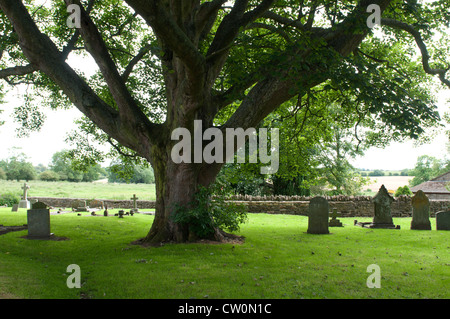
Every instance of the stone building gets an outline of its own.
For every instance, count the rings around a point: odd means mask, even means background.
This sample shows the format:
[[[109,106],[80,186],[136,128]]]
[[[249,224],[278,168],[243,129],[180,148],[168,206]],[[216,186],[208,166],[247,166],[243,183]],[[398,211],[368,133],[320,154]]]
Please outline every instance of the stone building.
[[[422,190],[427,196],[431,200],[450,200],[450,191],[447,187],[447,185],[450,189],[450,172],[441,175],[429,181],[422,183],[411,188],[411,191],[415,194],[418,190]]]

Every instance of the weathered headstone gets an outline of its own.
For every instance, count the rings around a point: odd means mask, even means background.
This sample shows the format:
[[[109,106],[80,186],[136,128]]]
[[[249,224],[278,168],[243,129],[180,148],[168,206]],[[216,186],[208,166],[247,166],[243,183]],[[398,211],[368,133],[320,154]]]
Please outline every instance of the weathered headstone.
[[[124,212],[124,210],[119,210],[118,214],[119,218],[123,218]]]
[[[107,217],[108,215],[108,208],[106,202],[105,205],[104,216]]]
[[[133,213],[137,213],[138,211],[137,205],[137,201],[138,197],[137,199],[136,194],[133,194],[133,197],[130,199],[133,200],[133,207],[132,211]]]
[[[13,212],[17,212],[19,207],[19,204],[13,204],[12,211]]]
[[[71,206],[73,211],[78,212],[87,212],[86,201],[78,200],[76,200],[72,202]]]
[[[329,222],[329,227],[343,227],[342,222],[336,218],[341,214],[336,210],[338,209],[334,208],[332,209],[331,220]]]
[[[391,205],[394,199],[388,192],[383,184],[380,188],[378,193],[371,199],[374,204],[374,217],[373,222],[357,222],[355,219],[355,225],[367,228],[381,228],[396,229],[400,229],[400,225],[394,226],[391,211]]]
[[[28,201],[27,196],[28,189],[30,189],[30,186],[27,185],[27,183],[24,183],[23,187],[20,188],[23,189],[23,193],[22,200],[20,200],[19,204],[19,208],[25,208],[29,209],[31,206],[30,201]]]
[[[45,203],[39,202],[33,204],[32,208],[27,211],[28,236],[29,239],[49,239],[52,235],[50,232],[50,211]]]
[[[374,196],[372,200],[374,204],[374,216],[373,223],[383,225],[393,225],[393,220],[391,214],[391,203],[395,200],[388,192],[384,185],[382,185],[378,193]]]
[[[442,211],[436,213],[436,230],[450,230],[450,211]]]
[[[89,204],[89,208],[98,209],[102,209],[104,208],[104,204],[103,201],[97,200],[93,199],[95,200],[92,200]]]
[[[309,202],[308,223],[308,228],[307,233],[312,234],[329,234],[328,226],[329,210],[329,206],[328,202],[325,198],[321,197],[315,197]]]
[[[412,198],[412,205],[413,211],[411,225],[411,230],[431,230],[431,224],[429,218],[430,203],[428,198],[422,190],[419,190]]]

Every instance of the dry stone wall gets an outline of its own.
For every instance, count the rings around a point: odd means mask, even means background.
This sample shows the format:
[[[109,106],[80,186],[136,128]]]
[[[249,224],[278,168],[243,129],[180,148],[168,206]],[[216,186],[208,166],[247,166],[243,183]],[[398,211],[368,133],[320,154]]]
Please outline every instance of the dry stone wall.
[[[246,205],[248,212],[253,213],[286,214],[302,215],[306,216],[308,211],[309,201],[314,197],[296,196],[260,196],[236,195],[228,197],[228,200]],[[370,196],[332,196],[330,197],[324,197],[329,201],[330,212],[334,207],[340,212],[342,217],[373,217],[374,213],[374,205]],[[391,212],[393,217],[412,217],[412,205],[411,198],[407,196],[400,196],[391,204]],[[85,200],[88,207],[90,200],[82,199],[29,197],[30,200],[38,200],[43,202],[50,206],[57,207],[71,207],[71,203],[76,200]],[[450,201],[446,200],[430,200],[430,216],[434,217],[436,212],[450,210]],[[118,208],[129,209],[133,208],[133,200],[101,200],[111,208]],[[155,201],[137,200],[137,207],[140,209],[151,209],[155,208]]]

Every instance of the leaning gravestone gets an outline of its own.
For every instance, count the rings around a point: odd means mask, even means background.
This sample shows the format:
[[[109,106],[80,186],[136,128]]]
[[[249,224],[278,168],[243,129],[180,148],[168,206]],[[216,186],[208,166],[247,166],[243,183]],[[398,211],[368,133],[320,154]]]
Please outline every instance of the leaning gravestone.
[[[428,198],[422,190],[419,190],[412,198],[412,205],[413,211],[411,225],[411,230],[431,230],[431,224],[429,218],[430,203]]]
[[[436,213],[436,230],[450,230],[450,211],[442,211]]]
[[[328,226],[329,210],[329,206],[328,202],[325,198],[321,197],[315,197],[309,202],[308,223],[308,228],[307,233],[312,234],[329,234]]]
[[[20,200],[18,208],[25,208],[29,209],[31,206],[30,201],[28,201],[27,196],[28,189],[30,189],[30,186],[27,185],[27,183],[24,183],[23,187],[20,189],[23,189],[23,193],[22,200]]]
[[[13,212],[18,212],[19,204],[13,204],[12,211]]]
[[[32,239],[49,239],[52,235],[50,232],[50,211],[47,206],[47,205],[41,202],[36,202],[38,203],[33,204],[32,208],[27,211],[28,236],[27,238]]]

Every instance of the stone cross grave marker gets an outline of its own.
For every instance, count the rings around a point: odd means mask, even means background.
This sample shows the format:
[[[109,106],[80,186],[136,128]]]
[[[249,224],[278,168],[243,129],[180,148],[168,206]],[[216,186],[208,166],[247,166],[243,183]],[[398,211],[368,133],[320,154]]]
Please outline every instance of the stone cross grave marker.
[[[23,195],[22,200],[20,200],[19,204],[19,208],[25,208],[29,209],[31,206],[31,205],[27,198],[27,193],[30,188],[30,186],[25,183],[24,183],[23,187],[20,188],[23,189]]]
[[[436,230],[450,230],[450,211],[442,211],[436,213]]]
[[[430,203],[428,198],[422,190],[419,190],[412,198],[412,205],[413,211],[411,225],[411,230],[431,230],[431,224],[429,218]]]
[[[307,233],[312,234],[329,234],[328,226],[329,212],[329,206],[328,201],[324,198],[319,196],[312,198],[309,204],[308,221],[308,228]]]
[[[329,227],[343,227],[342,222],[337,219],[337,217],[341,214],[336,210],[338,209],[334,208],[332,209],[331,220],[329,222]]]
[[[49,239],[52,235],[50,232],[50,211],[45,203],[39,202],[33,204],[32,208],[27,211],[28,239]]]
[[[131,210],[133,213],[137,213],[138,211],[137,204],[137,200],[140,199],[136,197],[136,194],[133,194],[133,197],[130,199],[133,200],[133,209]]]
[[[26,185],[28,184],[26,182],[23,187],[20,189],[23,189],[24,193],[23,191],[23,200],[27,200],[27,193],[29,188],[30,190],[30,186]]]

